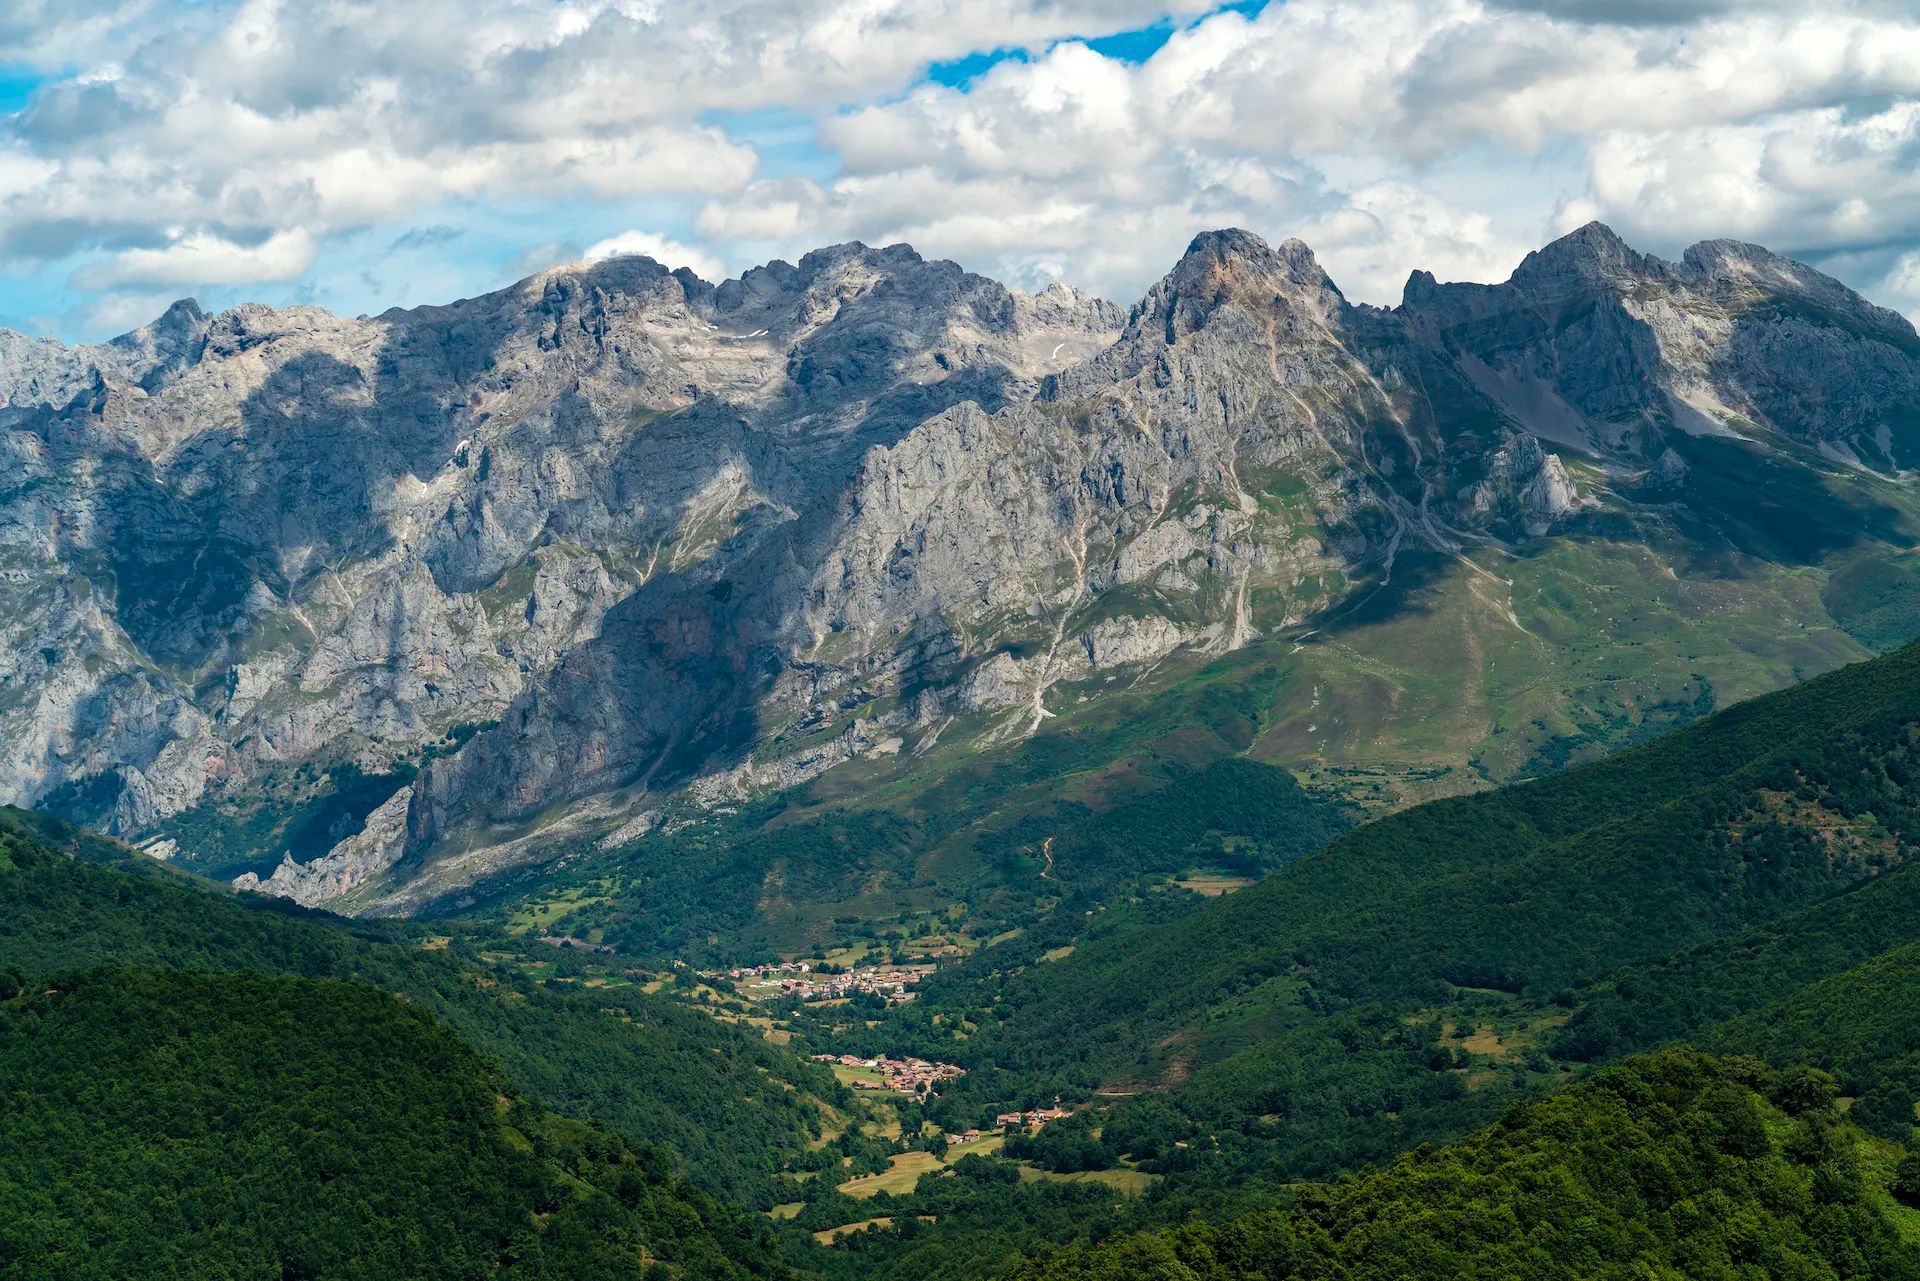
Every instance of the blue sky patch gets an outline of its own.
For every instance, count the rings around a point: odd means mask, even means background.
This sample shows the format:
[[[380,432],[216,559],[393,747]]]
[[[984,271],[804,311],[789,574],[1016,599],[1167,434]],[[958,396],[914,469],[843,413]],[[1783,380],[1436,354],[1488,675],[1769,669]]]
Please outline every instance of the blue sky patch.
[[[999,49],[991,51],[975,52],[962,58],[931,64],[926,76],[930,82],[952,88],[964,90],[975,80],[995,66],[1009,60],[1025,61],[1025,51],[1014,49]]]
[[[1182,24],[1164,21],[1128,31],[1098,36],[1069,38],[1084,44],[1105,57],[1134,64],[1145,62],[1163,47],[1174,33],[1221,13],[1234,12],[1252,19],[1267,7],[1269,0],[1238,0],[1238,2],[1219,5],[1201,18]],[[933,63],[925,76],[929,82],[964,91],[982,75],[1003,62],[1028,60],[1027,52],[1016,47],[974,52],[962,58]]]
[[[735,142],[753,147],[760,160],[759,176],[767,178],[804,177],[823,182],[832,177],[838,167],[834,154],[820,146],[816,122],[811,114],[791,109],[770,108],[735,112],[716,111],[705,114],[702,121],[720,128]]]
[[[0,64],[0,115],[12,114],[22,109],[37,89],[47,81],[47,76],[22,68]]]

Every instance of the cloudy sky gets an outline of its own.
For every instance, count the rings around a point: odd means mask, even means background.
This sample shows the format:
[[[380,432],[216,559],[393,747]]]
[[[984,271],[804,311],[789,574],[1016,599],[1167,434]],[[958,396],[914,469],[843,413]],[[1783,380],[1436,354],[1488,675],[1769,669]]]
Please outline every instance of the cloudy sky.
[[[1746,238],[1815,262],[1878,300],[1920,317],[1920,5],[1904,0],[1035,0],[7,0],[0,4],[0,325],[73,339],[104,337],[150,319],[170,300],[314,302],[348,314],[474,295],[552,263],[628,249],[715,277],[831,242],[900,240],[1027,288],[1060,276],[1130,303],[1198,230],[1228,224],[1307,240],[1350,297],[1389,304],[1416,265],[1447,279],[1502,280],[1528,248],[1597,216],[1642,248],[1670,255],[1705,236]]]

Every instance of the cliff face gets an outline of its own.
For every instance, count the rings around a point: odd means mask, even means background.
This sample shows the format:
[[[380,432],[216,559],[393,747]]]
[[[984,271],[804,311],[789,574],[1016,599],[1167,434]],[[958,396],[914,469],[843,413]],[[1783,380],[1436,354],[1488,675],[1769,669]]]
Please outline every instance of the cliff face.
[[[640,258],[554,270],[484,298],[360,320],[247,306],[209,318],[189,302],[113,344],[77,349],[0,334],[0,799],[64,809],[132,837],[166,829],[182,853],[307,900],[405,907],[568,838],[617,839],[644,829],[665,797],[701,805],[809,778],[841,762],[1028,735],[1061,708],[1182,657],[1224,653],[1332,613],[1389,583],[1402,555],[1549,540],[1581,513],[1670,501],[1690,483],[1675,445],[1704,434],[1745,437],[1783,460],[1893,473],[1920,452],[1920,344],[1910,326],[1806,268],[1746,245],[1701,244],[1676,265],[1641,256],[1594,226],[1533,254],[1504,286],[1439,285],[1416,273],[1400,309],[1351,307],[1302,244],[1209,232],[1130,313],[1059,286],[1029,298],[904,248],[834,247],[715,286]],[[394,780],[295,841],[277,835],[220,861],[192,848],[193,816],[270,795],[298,807],[367,775]]]

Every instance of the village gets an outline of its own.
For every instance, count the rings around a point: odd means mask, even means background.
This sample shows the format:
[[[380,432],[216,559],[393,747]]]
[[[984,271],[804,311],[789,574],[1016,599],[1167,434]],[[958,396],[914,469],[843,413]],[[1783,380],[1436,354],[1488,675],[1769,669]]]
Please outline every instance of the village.
[[[1030,1133],[1036,1132],[1050,1121],[1071,1116],[1071,1110],[1055,1106],[1050,1108],[999,1113],[995,1118],[994,1130],[1002,1133],[1012,1130],[1023,1130]],[[971,1128],[963,1132],[945,1134],[946,1143],[951,1147],[975,1143],[986,1137],[986,1133],[978,1129]]]
[[[1055,1106],[1048,1108],[1000,1113],[996,1116],[995,1127],[1001,1129],[1025,1128],[1036,1131],[1052,1120],[1062,1119],[1072,1115],[1071,1109]]]
[[[938,1083],[966,1075],[966,1070],[956,1065],[915,1058],[898,1059],[883,1055],[867,1058],[852,1054],[818,1053],[810,1056],[812,1060],[841,1070],[848,1085],[855,1089],[901,1091],[923,1101],[934,1096]],[[1034,1133],[1051,1121],[1071,1116],[1071,1110],[1057,1106],[1047,1108],[1002,1112],[995,1117],[993,1131],[1023,1130]],[[951,1147],[976,1142],[987,1136],[987,1132],[974,1128],[944,1136]],[[877,1078],[858,1074],[877,1073]]]
[[[922,1179],[973,1159],[1008,1163],[1021,1181],[1092,1182],[1128,1196],[1141,1194],[1161,1176],[1125,1163],[1104,1169],[1058,1170],[1013,1143],[1075,1113],[1056,1096],[1051,1105],[995,1112],[1012,1100],[984,1100],[953,1106],[969,1068],[907,1053],[872,1037],[886,1024],[874,997],[895,1006],[923,995],[913,990],[939,970],[939,952],[890,948],[861,965],[869,951],[839,945],[824,954],[745,965],[701,967],[689,959],[674,959],[666,971],[621,970],[622,979],[644,981],[650,990],[666,990],[721,1019],[760,1029],[768,1040],[830,1071],[850,1097],[821,1095],[826,1122],[819,1147],[790,1162],[780,1175],[786,1193],[766,1213],[777,1221],[811,1213],[808,1184],[817,1179],[835,1195],[822,1205],[858,1204],[884,1193],[897,1197],[911,1194]],[[573,952],[590,967],[610,948],[589,934],[533,929],[527,935],[547,947]],[[815,1238],[828,1244],[877,1221],[849,1207],[846,1221],[814,1229]],[[858,1053],[822,1050],[847,1033],[866,1041]],[[592,969],[587,980],[560,974],[560,981],[590,981],[612,972]],[[874,994],[850,1006],[847,999],[862,993]]]
[[[881,996],[891,1004],[903,1004],[916,998],[912,988],[936,967],[929,965],[860,966],[843,972],[827,972],[806,961],[793,961],[701,973],[709,979],[724,977],[739,985],[742,995],[756,999],[792,998],[803,1002],[841,1000],[863,992]]]
[[[933,1095],[937,1083],[965,1076],[965,1070],[956,1065],[929,1061],[917,1058],[896,1059],[884,1055],[868,1058],[847,1054],[822,1053],[811,1056],[814,1061],[852,1070],[878,1073],[877,1078],[849,1074],[848,1084],[855,1089],[892,1089],[924,1098]]]

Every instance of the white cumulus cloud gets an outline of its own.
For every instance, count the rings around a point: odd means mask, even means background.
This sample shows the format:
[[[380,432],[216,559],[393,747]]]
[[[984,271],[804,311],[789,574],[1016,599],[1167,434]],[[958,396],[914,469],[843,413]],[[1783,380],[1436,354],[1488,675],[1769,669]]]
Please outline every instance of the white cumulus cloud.
[[[646,256],[671,269],[686,267],[708,282],[717,282],[725,278],[728,273],[722,261],[708,252],[646,231],[630,230],[590,245],[583,255],[584,260],[590,262],[618,256]]]
[[[80,283],[87,288],[216,285],[288,280],[301,276],[312,264],[317,253],[313,237],[300,229],[275,234],[254,245],[238,244],[205,231],[184,235],[164,247],[129,249],[80,273]]]
[[[1127,301],[1165,269],[1197,230],[1237,223],[1273,238],[1303,235],[1352,297],[1390,303],[1412,267],[1455,278],[1500,277],[1547,234],[1596,215],[1656,252],[1706,236],[1737,235],[1805,256],[1886,300],[1917,307],[1910,264],[1920,247],[1920,10],[1898,0],[1279,0],[1251,14],[1204,0],[416,0],[20,0],[0,14],[0,61],[49,76],[22,111],[0,118],[0,269],[54,264],[83,291],[305,280],[363,233],[385,245],[411,225],[478,226],[506,210],[536,229],[473,270],[476,288],[552,246],[623,243],[708,275],[838,240],[900,241],[1030,287],[1060,274]],[[1020,51],[958,87],[931,82],[929,65],[995,49]],[[1172,32],[1149,58],[1129,61],[1090,38],[1161,23]],[[757,112],[784,120],[777,145],[738,123]],[[818,164],[782,158],[812,123]],[[486,236],[468,236],[440,252],[475,255]]]

